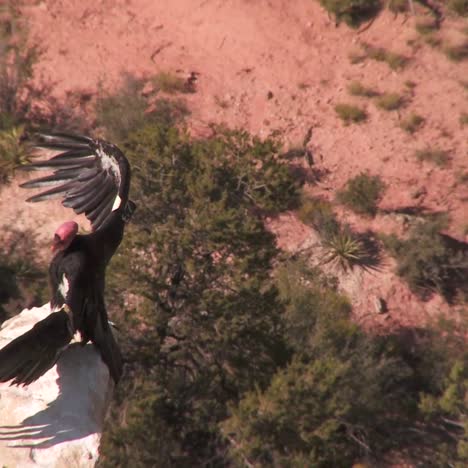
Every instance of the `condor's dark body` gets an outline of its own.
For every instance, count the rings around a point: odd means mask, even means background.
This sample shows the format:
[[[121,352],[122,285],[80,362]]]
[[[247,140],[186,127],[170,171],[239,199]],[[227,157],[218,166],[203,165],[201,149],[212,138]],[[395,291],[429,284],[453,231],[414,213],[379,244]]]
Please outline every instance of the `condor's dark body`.
[[[106,267],[123,239],[125,225],[136,206],[128,198],[130,182],[130,170],[127,159],[116,146],[101,140],[94,140],[87,137],[61,134],[41,135],[42,141],[37,147],[57,150],[62,152],[46,161],[39,161],[28,166],[30,170],[50,169],[56,171],[51,175],[30,181],[21,186],[28,188],[53,187],[32,197],[28,201],[36,202],[53,198],[62,198],[62,204],[84,214],[91,221],[93,232],[85,235],[76,235],[68,247],[56,253],[50,264],[49,273],[52,313],[27,332],[0,350],[0,382],[11,380],[13,384],[27,385],[37,379],[53,366],[62,351],[70,342],[76,331],[80,332],[83,344],[91,341],[96,347],[107,366],[114,381],[118,382],[122,373],[122,356],[108,321],[104,297]]]
[[[51,304],[52,309],[60,309],[66,304],[71,312],[70,324],[71,330],[80,332],[83,344],[89,341],[95,344],[103,360],[107,365],[114,381],[118,382],[122,372],[122,358],[108,321],[104,296],[106,267],[122,240],[124,223],[119,216],[120,229],[114,224],[110,224],[108,229],[87,235],[77,235],[70,245],[66,250],[57,253],[49,266],[49,277],[52,295]],[[64,280],[64,275],[68,283],[69,291],[66,298],[62,295],[61,286]]]

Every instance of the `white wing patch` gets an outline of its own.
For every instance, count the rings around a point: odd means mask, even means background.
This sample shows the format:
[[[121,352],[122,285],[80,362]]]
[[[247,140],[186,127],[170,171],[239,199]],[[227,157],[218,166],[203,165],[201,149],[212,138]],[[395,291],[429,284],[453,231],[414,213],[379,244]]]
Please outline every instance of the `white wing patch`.
[[[112,173],[116,179],[119,187],[120,187],[121,180],[120,169],[117,160],[103,150],[100,146],[96,151],[100,159],[102,167],[105,171]]]
[[[121,179],[120,168],[118,164],[117,160],[103,150],[101,146],[96,151],[100,159],[102,167],[105,171],[112,173],[116,180],[120,189]],[[112,211],[117,210],[121,205],[122,200],[118,194],[117,194],[112,207]]]
[[[121,205],[122,200],[121,199],[119,195],[117,194],[113,204],[111,212],[112,211],[114,211],[118,209]]]
[[[67,298],[67,296],[69,289],[69,282],[64,273],[62,277],[62,281],[59,285],[58,288],[59,293],[61,294],[64,300],[64,302]]]

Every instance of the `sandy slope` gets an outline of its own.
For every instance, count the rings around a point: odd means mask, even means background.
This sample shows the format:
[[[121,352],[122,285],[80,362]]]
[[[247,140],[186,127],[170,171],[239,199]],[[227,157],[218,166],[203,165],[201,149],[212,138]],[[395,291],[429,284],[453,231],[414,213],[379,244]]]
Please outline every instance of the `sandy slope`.
[[[457,183],[457,175],[468,169],[468,131],[458,123],[461,111],[468,112],[468,93],[459,83],[468,78],[468,63],[453,64],[442,54],[424,45],[407,45],[419,37],[414,28],[415,18],[382,13],[368,29],[360,33],[343,26],[337,27],[315,1],[309,0],[141,0],[97,1],[47,0],[28,4],[23,10],[30,20],[31,31],[44,47],[45,53],[37,68],[38,76],[54,84],[54,94],[61,99],[76,91],[95,92],[98,86],[112,90],[120,83],[122,71],[145,77],[163,70],[186,76],[193,71],[200,73],[196,92],[186,98],[193,113],[190,123],[194,135],[203,135],[209,122],[224,122],[231,126],[244,127],[261,136],[280,129],[288,146],[300,144],[308,128],[313,127],[313,136],[309,146],[313,153],[317,168],[327,175],[307,190],[331,199],[349,178],[363,170],[383,176],[388,189],[380,207],[389,210],[409,206],[422,206],[435,211],[449,211],[452,217],[451,233],[462,240],[467,220],[468,184]],[[427,303],[419,302],[392,273],[393,262],[388,258],[380,272],[359,272],[346,278],[344,284],[356,306],[356,315],[377,325],[415,324],[446,309],[438,297]],[[46,234],[66,216],[60,208],[24,209],[20,217],[13,202],[17,193],[13,187],[1,193],[3,222],[30,226]],[[348,96],[346,86],[353,79],[382,91],[406,93],[408,105],[397,112],[380,111],[369,99]],[[358,50],[360,40],[407,55],[412,60],[403,71],[393,72],[386,64],[369,61],[352,65],[348,55]],[[269,224],[278,233],[280,246],[291,250],[312,241],[311,233],[291,215],[285,215]],[[379,215],[372,222],[340,211],[342,217],[357,230],[373,229],[379,231],[402,230],[401,219],[391,215]],[[370,115],[368,124],[345,127],[336,116],[333,106],[340,102],[354,102],[364,106]],[[428,145],[450,150],[450,167],[442,169],[428,163],[418,164],[412,152]],[[413,111],[426,117],[424,128],[410,137],[398,127],[399,120]],[[443,32],[453,42],[463,40],[464,22],[445,21]],[[389,304],[389,314],[377,316],[373,303],[382,296]],[[411,95],[405,84],[409,79],[416,84]]]

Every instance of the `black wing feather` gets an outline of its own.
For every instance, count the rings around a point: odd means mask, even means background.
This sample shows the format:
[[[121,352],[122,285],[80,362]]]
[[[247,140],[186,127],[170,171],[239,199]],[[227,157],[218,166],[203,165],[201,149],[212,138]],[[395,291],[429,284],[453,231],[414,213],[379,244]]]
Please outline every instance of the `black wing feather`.
[[[108,220],[112,218],[113,213],[123,213],[127,204],[130,180],[130,168],[127,160],[120,150],[115,146],[102,140],[95,140],[85,136],[62,133],[38,134],[39,141],[34,145],[37,150],[50,149],[60,152],[46,160],[36,161],[22,168],[29,171],[44,170],[52,170],[52,174],[45,177],[37,178],[22,184],[22,188],[36,188],[51,187],[49,189],[29,198],[28,201],[35,202],[57,198],[62,198],[62,204],[66,207],[72,208],[78,214],[84,213],[91,222],[94,231],[106,224]]]

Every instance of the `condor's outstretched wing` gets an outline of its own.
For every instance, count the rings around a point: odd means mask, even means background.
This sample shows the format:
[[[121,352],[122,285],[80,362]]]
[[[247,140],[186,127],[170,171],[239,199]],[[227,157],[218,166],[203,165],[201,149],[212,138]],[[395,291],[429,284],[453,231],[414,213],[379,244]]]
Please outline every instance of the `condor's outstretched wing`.
[[[48,149],[60,152],[47,160],[37,161],[22,167],[26,170],[50,170],[54,172],[50,175],[35,179],[22,184],[22,188],[39,188],[48,187],[48,189],[30,198],[26,201],[35,202],[57,198],[62,198],[62,204],[66,207],[70,207],[78,214],[84,213],[91,223],[94,232],[102,227],[113,213],[125,210],[127,206],[130,181],[130,169],[128,161],[120,150],[114,145],[102,140],[95,140],[85,136],[57,133],[44,134],[40,133],[34,147],[38,150]]]

